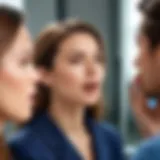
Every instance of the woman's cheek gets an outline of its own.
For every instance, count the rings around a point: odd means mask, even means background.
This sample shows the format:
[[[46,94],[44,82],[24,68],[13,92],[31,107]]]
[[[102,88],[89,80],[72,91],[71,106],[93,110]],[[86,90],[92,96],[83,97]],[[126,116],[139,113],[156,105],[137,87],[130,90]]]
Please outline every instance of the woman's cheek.
[[[61,75],[60,79],[63,80],[64,84],[65,84],[69,87],[72,87],[73,89],[73,86],[76,86],[82,83],[83,83],[84,79],[84,77],[83,70],[80,68],[69,68],[67,69],[62,71],[60,77]]]
[[[0,85],[6,89],[9,93],[7,94],[13,94],[13,97],[17,95],[18,93],[19,95],[20,97],[24,92],[24,88],[27,86],[26,81],[24,77],[26,77],[25,72],[22,72],[18,67],[16,70],[16,67],[9,67],[5,69],[0,71]]]

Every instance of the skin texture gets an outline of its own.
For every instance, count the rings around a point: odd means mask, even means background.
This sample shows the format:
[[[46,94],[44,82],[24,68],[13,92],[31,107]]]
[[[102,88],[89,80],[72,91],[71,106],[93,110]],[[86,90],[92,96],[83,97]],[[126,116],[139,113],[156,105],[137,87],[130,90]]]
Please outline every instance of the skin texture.
[[[147,37],[146,36],[141,34],[139,37],[138,43],[139,49],[139,55],[137,59],[136,65],[138,68],[140,72],[139,74],[140,78],[140,81],[142,89],[145,93],[146,95],[151,96],[159,96],[160,92],[160,73],[159,75],[160,67],[160,46],[157,46],[157,47],[153,49],[150,47],[150,43]]]
[[[32,41],[27,29],[24,25],[21,25],[12,43],[1,57],[0,66],[0,113],[1,121],[12,120],[16,122],[22,122],[27,120],[31,117],[33,101],[33,97],[36,91],[35,85],[38,79],[38,75],[34,68],[32,64],[33,50],[33,46]]]
[[[103,54],[100,50],[98,45],[94,38],[90,35],[86,33],[75,33],[65,40],[59,47],[59,48],[55,62],[54,66],[51,72],[47,73],[47,76],[45,73],[45,77],[49,77],[47,79],[48,83],[51,87],[54,93],[54,97],[56,96],[61,97],[62,101],[67,101],[77,105],[78,104],[83,106],[95,104],[98,100],[101,94],[101,90],[104,78],[104,73]],[[86,84],[88,84],[89,83],[96,83],[96,86],[97,85],[95,89],[91,91],[87,91],[84,89]]]

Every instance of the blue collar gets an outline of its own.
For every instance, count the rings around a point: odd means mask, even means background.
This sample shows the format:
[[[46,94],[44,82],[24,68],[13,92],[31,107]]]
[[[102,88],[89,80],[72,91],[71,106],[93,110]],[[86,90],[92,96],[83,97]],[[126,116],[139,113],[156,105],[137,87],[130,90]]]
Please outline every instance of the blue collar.
[[[69,141],[62,131],[56,125],[53,120],[51,120],[49,116],[47,114],[43,114],[37,118],[30,124],[32,127],[33,132],[34,132],[39,139],[46,145],[48,149],[56,154],[56,157],[62,160],[64,159],[67,160],[81,160],[83,159],[80,154],[73,146]],[[109,156],[110,158],[109,152],[110,154],[109,147],[109,141],[106,136],[103,129],[98,122],[96,122],[92,119],[91,118],[87,118],[86,124],[92,135],[93,142],[92,142],[94,147],[96,158],[98,160],[105,160],[110,159]]]

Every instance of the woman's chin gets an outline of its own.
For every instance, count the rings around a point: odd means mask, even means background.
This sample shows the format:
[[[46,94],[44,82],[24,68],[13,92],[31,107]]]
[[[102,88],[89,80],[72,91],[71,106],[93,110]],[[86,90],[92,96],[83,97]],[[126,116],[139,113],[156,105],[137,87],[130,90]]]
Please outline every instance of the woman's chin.
[[[85,104],[90,105],[94,105],[98,102],[99,98],[99,96],[93,96],[91,97],[87,97],[85,100]]]

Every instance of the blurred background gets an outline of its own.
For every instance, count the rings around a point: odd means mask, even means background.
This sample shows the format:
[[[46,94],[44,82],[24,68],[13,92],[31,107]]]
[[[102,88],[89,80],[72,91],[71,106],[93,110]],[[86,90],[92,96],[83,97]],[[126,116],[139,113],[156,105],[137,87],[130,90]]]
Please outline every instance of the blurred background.
[[[104,91],[106,102],[105,119],[109,121],[114,124],[121,133],[123,137],[125,145],[125,151],[128,156],[134,153],[136,149],[136,147],[140,141],[140,137],[136,128],[133,117],[130,110],[128,94],[128,89],[131,81],[133,77],[137,70],[133,67],[133,61],[137,53],[136,42],[136,36],[139,25],[140,20],[140,16],[137,10],[137,4],[139,0],[44,0],[0,0],[0,4],[5,4],[10,5],[24,11],[26,14],[27,20],[27,24],[34,38],[46,24],[54,22],[58,20],[69,18],[78,18],[86,21],[94,25],[98,28],[102,35],[105,41],[107,60],[108,58],[108,65],[106,69],[107,74],[107,78],[106,82],[104,86]],[[13,126],[9,124],[6,130],[6,135],[10,136],[14,128]]]

